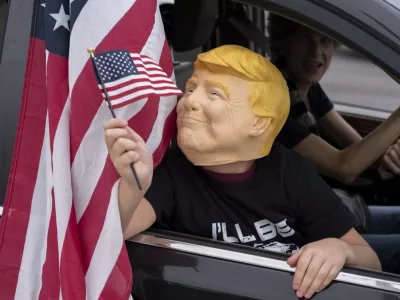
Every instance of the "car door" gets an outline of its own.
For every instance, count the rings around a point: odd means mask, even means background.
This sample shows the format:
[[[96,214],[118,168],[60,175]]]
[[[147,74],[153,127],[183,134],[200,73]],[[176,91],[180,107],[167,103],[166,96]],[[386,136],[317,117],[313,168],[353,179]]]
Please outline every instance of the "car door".
[[[133,294],[135,299],[144,299],[148,300],[159,299],[212,299],[271,299],[278,300],[297,299],[292,284],[294,269],[287,265],[285,255],[253,248],[204,239],[186,235],[162,231],[150,230],[126,242],[134,276],[133,283]],[[324,291],[315,295],[313,299],[335,300],[340,299],[377,299],[394,300],[400,298],[400,276],[351,268],[343,270],[332,285]]]

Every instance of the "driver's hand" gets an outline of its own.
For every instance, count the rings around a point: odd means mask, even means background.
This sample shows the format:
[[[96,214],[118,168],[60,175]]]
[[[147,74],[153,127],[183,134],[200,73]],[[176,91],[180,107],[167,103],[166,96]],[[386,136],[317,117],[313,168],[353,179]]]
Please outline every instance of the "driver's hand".
[[[384,180],[389,180],[393,178],[395,176],[400,174],[400,138],[396,143],[389,147],[389,148],[386,152],[382,158],[378,167],[378,173],[380,177]]]

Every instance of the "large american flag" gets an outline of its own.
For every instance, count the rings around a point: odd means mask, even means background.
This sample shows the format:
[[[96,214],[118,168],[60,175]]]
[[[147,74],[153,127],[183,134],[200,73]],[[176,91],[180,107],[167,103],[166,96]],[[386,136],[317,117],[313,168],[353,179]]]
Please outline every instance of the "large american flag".
[[[21,112],[0,235],[0,299],[129,299],[131,290],[132,272],[122,236],[117,200],[118,176],[108,156],[103,134],[103,125],[111,116],[99,90],[87,49],[92,46],[99,53],[121,49],[150,60],[160,67],[167,77],[174,81],[173,66],[156,0],[34,0],[33,20]],[[175,114],[176,96],[163,96],[151,93],[132,101],[120,102],[115,111],[117,117],[124,119],[146,140],[149,147],[153,152],[155,166],[159,163],[175,132]]]

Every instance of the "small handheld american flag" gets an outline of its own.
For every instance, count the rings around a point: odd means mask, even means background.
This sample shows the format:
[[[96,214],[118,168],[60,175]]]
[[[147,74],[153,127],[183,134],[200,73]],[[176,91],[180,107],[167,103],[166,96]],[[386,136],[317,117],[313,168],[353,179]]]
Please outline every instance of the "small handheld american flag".
[[[99,87],[103,94],[103,96],[107,101],[107,92],[111,104],[115,109],[146,97],[152,94],[160,96],[166,96],[175,95],[179,96],[183,94],[174,83],[167,75],[161,67],[148,57],[135,53],[130,53],[124,50],[115,50],[101,53],[93,56],[94,65],[97,65],[98,72],[96,75]]]
[[[113,117],[117,118],[114,109],[155,94],[159,96],[169,96],[174,95],[181,96],[183,93],[167,75],[160,66],[148,57],[135,53],[130,53],[125,50],[116,50],[103,52],[94,56],[93,48],[87,48],[91,56],[96,77],[99,84],[99,88],[108,105]],[[133,164],[131,164],[131,168],[139,188],[141,190],[142,186],[138,177],[137,173]]]

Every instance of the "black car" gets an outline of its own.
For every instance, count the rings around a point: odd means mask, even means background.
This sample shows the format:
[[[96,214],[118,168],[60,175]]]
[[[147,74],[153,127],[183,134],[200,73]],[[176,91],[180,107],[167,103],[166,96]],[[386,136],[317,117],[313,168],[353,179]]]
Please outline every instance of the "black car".
[[[331,37],[369,59],[400,84],[400,1],[396,0],[239,0],[175,0],[174,4],[161,4],[161,10],[168,39],[176,61],[175,69],[178,85],[182,86],[192,71],[192,63],[197,53],[225,44],[232,43],[243,45],[268,56],[268,38],[265,34],[265,13],[272,12],[299,22]],[[292,284],[294,270],[286,262],[287,256],[269,251],[204,239],[155,229],[151,229],[126,242],[134,276],[133,292],[134,299],[148,300],[157,299],[271,299],[297,299]],[[16,126],[22,89],[29,33],[31,7],[25,5],[25,0],[13,0],[10,5],[0,68],[0,85],[3,92],[0,120],[1,151],[0,156],[0,198],[4,197],[12,154],[14,134]],[[345,268],[327,289],[315,295],[312,299],[376,299],[389,300],[400,299],[400,276],[353,268]],[[363,135],[367,134],[382,122],[382,111],[368,109],[368,114],[350,105],[341,114]]]

